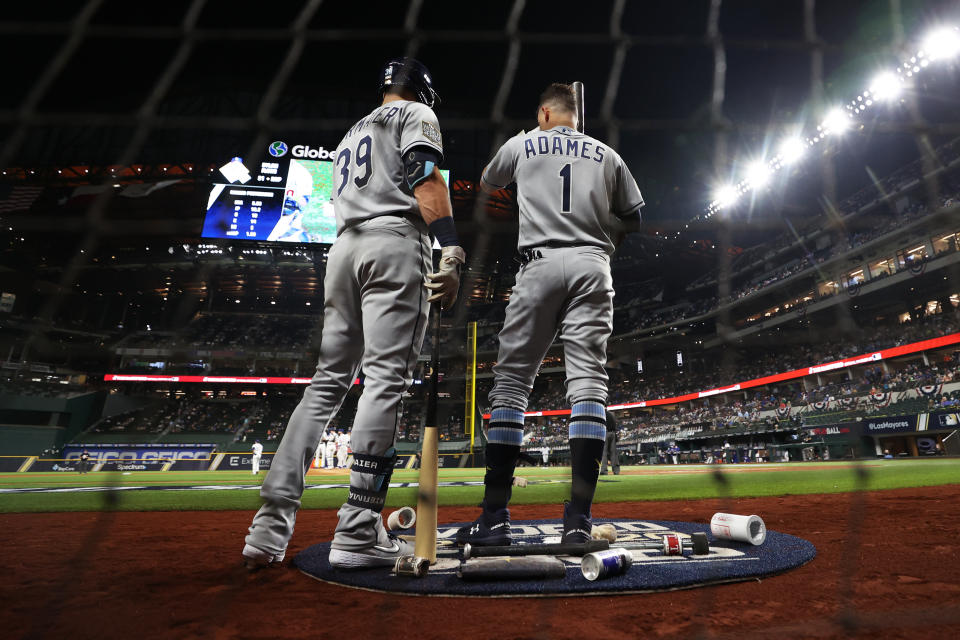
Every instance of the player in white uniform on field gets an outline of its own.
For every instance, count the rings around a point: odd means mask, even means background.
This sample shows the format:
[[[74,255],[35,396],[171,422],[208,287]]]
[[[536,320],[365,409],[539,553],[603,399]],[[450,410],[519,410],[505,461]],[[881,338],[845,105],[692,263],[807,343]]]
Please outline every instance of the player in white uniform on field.
[[[331,469],[335,468],[335,462],[336,438],[335,433],[331,430],[324,432],[322,445],[324,449],[323,453],[324,459],[323,464],[323,468],[327,469]]]
[[[336,442],[337,446],[337,468],[346,468],[347,464],[349,440],[350,440],[349,435],[346,433],[338,431]]]
[[[254,475],[259,474],[261,457],[262,457],[263,447],[259,440],[256,440],[252,446],[252,472]]]
[[[509,139],[485,168],[480,186],[488,193],[516,182],[519,208],[519,248],[523,262],[507,307],[496,366],[494,388],[488,396],[492,407],[486,452],[485,494],[480,517],[456,533],[458,544],[500,545],[511,543],[508,505],[513,474],[523,436],[524,413],[535,377],[551,343],[558,335],[564,347],[567,399],[572,409],[568,425],[572,472],[571,498],[564,508],[562,542],[590,541],[591,509],[606,433],[607,376],[604,370],[607,341],[612,331],[613,291],[609,259],[622,232],[638,229],[643,200],[634,179],[621,158],[611,147],[577,131],[575,98],[570,85],[553,84],[542,94],[538,110],[539,129]]]
[[[265,503],[254,518],[242,553],[249,569],[282,561],[304,490],[304,476],[322,433],[339,409],[362,364],[365,380],[352,428],[354,454],[347,502],[341,507],[328,561],[338,569],[393,566],[397,557],[413,554],[413,545],[386,532],[381,515],[397,456],[394,448],[403,394],[410,385],[425,333],[430,302],[437,301],[446,309],[454,303],[459,286],[459,269],[466,258],[456,236],[448,188],[437,168],[443,157],[442,137],[432,106],[436,98],[430,73],[419,61],[405,58],[388,61],[380,75],[381,105],[357,122],[346,134],[335,151],[333,197],[338,235],[328,254],[324,284],[324,320],[317,370],[292,416],[260,491]],[[442,247],[439,269],[431,274],[431,233]]]

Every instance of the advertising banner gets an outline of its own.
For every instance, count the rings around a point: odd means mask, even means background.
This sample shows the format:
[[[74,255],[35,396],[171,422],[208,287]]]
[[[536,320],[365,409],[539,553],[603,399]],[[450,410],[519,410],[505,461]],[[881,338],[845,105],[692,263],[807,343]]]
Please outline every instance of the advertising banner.
[[[91,464],[105,463],[111,461],[120,461],[129,462],[162,461],[167,462],[183,460],[209,460],[215,445],[210,443],[182,444],[152,444],[148,443],[130,444],[81,444],[65,445],[63,453],[63,457],[68,464],[75,464],[84,450],[89,453]]]
[[[223,459],[219,465],[217,470],[252,470],[252,454],[248,452],[241,452],[239,453],[228,453],[224,455]],[[260,462],[260,471],[269,470],[274,454],[275,453],[263,453]]]
[[[960,413],[954,411],[950,412],[934,413],[929,415],[928,428],[931,429],[957,429],[960,425]]]
[[[36,460],[27,471],[32,472],[79,472],[78,460],[68,461],[60,459],[41,459]],[[88,469],[92,471],[92,463]]]
[[[98,470],[106,472],[122,472],[145,471],[162,471],[164,466],[169,463],[169,460],[156,459],[140,460],[122,460],[117,459],[105,461]]]
[[[913,432],[918,430],[918,415],[915,415],[897,416],[867,419],[862,422],[864,435],[888,434],[892,433]]]

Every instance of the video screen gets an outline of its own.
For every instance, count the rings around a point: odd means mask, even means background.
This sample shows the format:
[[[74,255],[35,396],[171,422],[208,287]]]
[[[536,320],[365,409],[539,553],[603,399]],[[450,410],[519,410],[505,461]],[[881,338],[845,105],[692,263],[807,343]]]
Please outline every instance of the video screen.
[[[240,158],[235,158],[220,168],[209,195],[201,237],[215,239],[233,239],[306,244],[331,244],[336,238],[336,222],[331,196],[334,185],[334,165],[332,161],[288,157],[268,159],[262,162],[257,173],[252,175]],[[449,171],[441,170],[442,174],[449,185]],[[278,142],[271,146],[272,156]]]

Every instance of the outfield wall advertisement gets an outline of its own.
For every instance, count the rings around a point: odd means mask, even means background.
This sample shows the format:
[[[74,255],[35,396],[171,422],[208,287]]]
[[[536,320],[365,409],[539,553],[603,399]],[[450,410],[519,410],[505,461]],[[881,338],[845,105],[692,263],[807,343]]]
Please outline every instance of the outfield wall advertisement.
[[[181,444],[171,444],[141,443],[139,444],[69,444],[64,447],[63,456],[66,463],[75,465],[84,450],[88,452],[91,464],[112,462],[167,463],[167,462],[209,460],[216,445],[209,443]]]
[[[217,468],[219,470],[235,471],[240,470],[252,470],[252,453],[228,453],[224,455]],[[275,453],[263,453],[260,462],[260,471],[269,470],[274,454]]]

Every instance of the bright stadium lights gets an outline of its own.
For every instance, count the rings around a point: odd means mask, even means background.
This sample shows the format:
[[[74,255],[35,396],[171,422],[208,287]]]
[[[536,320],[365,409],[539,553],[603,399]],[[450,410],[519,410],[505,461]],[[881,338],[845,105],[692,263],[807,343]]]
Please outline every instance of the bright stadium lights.
[[[852,124],[851,118],[840,108],[833,108],[827,115],[820,127],[824,132],[838,135],[844,133]]]
[[[806,146],[801,138],[788,138],[781,143],[778,150],[782,164],[791,164],[802,158],[806,151]]]
[[[726,185],[717,190],[715,197],[715,201],[718,207],[723,208],[729,207],[736,202],[740,195],[738,190],[733,185]]]
[[[882,101],[891,101],[897,99],[903,91],[903,84],[900,78],[894,72],[886,71],[877,75],[873,80],[870,87],[869,92],[875,98]]]
[[[774,173],[798,161],[811,149],[823,144],[829,144],[828,139],[836,138],[863,122],[860,118],[871,108],[883,102],[894,103],[899,100],[910,79],[936,65],[938,61],[952,60],[960,57],[960,28],[953,25],[940,27],[928,33],[911,56],[901,58],[897,65],[889,68],[873,77],[868,87],[857,94],[844,104],[830,110],[814,131],[799,129],[793,133],[796,137],[783,140],[774,156],[765,165],[753,164],[747,167],[746,174],[741,181],[718,190],[704,212],[691,220],[706,219],[735,203],[739,197],[753,189],[759,189],[768,183]]]
[[[960,51],[960,31],[955,27],[941,27],[929,33],[924,39],[922,45],[922,50],[929,59],[934,60],[948,59],[956,56]]]
[[[760,188],[766,185],[769,181],[771,177],[772,171],[769,165],[763,161],[755,161],[748,166],[747,170],[746,179],[753,188]]]

